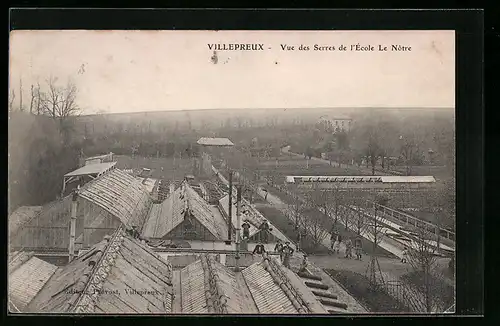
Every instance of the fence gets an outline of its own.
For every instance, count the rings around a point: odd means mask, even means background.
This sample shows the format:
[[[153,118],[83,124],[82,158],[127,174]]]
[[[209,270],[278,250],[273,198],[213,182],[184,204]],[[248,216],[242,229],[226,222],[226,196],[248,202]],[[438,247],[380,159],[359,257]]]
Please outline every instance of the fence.
[[[408,214],[404,213],[382,205],[366,200],[366,203],[371,207],[374,205],[376,205],[378,211],[383,213],[383,216],[387,217],[403,222],[407,226],[415,227],[424,229],[432,233],[437,237],[439,231],[439,235],[442,239],[448,240],[448,244],[454,246],[455,238],[455,233],[447,229],[441,228],[434,224],[417,218]],[[274,187],[292,197],[297,197],[298,194],[291,191],[284,186],[280,185],[274,185]],[[305,201],[304,199],[300,198],[300,200]]]
[[[426,312],[426,308],[421,294],[417,291],[402,281],[395,279],[386,280],[383,282],[378,284],[384,291],[403,305],[408,308],[413,312]]]

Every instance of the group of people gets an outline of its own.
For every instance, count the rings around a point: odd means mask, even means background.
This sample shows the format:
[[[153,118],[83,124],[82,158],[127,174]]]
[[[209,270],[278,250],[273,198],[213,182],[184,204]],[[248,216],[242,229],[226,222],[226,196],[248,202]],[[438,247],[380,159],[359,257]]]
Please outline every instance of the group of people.
[[[266,219],[259,227],[260,232],[259,233],[259,241],[264,243],[268,243],[269,239],[269,234],[272,230],[269,225],[269,224]],[[248,220],[244,220],[244,222],[241,226],[241,227],[243,231],[243,239],[249,239],[249,231],[251,226]]]
[[[280,260],[285,267],[290,268],[290,259],[293,254],[295,250],[293,249],[288,241],[283,244],[281,240],[278,239],[274,249],[275,252],[279,253],[280,259]],[[259,242],[255,247],[252,253],[252,255],[258,254],[262,255],[262,254],[266,253],[265,247],[262,241],[259,241]]]
[[[345,258],[352,259],[354,250],[355,259],[360,260],[362,259],[362,241],[360,237],[351,237],[346,239],[344,243],[345,247]],[[340,253],[341,245],[343,240],[341,235],[332,227],[331,236],[331,248],[336,254]]]

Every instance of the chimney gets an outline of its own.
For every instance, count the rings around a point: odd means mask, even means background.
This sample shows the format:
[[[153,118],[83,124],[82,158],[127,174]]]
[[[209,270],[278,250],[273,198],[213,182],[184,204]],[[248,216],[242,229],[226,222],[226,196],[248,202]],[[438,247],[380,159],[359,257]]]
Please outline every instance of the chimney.
[[[75,190],[72,195],[71,210],[70,230],[69,249],[69,262],[70,262],[74,259],[75,253],[75,240],[76,228],[77,212],[78,204],[77,200],[78,196],[78,192],[79,191]]]
[[[236,213],[237,217],[236,226],[236,243],[235,268],[235,272],[236,272],[240,271],[239,267],[240,251],[240,235],[241,213],[241,198],[242,186],[240,183],[237,187],[237,209]]]
[[[227,241],[229,245],[231,243],[232,225],[232,191],[233,185],[232,178],[233,172],[231,171],[229,171],[229,189],[228,216],[228,239]]]

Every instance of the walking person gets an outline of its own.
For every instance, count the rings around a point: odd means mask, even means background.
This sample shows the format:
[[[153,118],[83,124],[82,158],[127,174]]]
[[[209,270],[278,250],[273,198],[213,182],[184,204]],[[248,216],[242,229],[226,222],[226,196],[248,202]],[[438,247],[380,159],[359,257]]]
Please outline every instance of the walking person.
[[[274,249],[274,251],[279,253],[281,263],[282,261],[283,263],[283,251],[284,247],[280,239],[278,239]]]
[[[284,247],[283,250],[283,265],[288,268],[290,268],[290,259],[293,254],[294,250],[293,247],[292,249],[289,242],[286,242]]]
[[[332,232],[330,239],[331,244],[330,249],[334,250],[334,246],[337,238],[337,235],[333,233]]]
[[[354,243],[355,253],[357,261],[358,260],[362,260],[362,241],[360,237],[359,236],[355,238]]]
[[[404,247],[404,250],[402,252],[402,256],[401,261],[402,263],[406,263],[407,261],[408,250],[407,247]]]
[[[334,253],[335,251],[338,255],[340,252],[342,239],[340,235],[337,235],[333,247]]]
[[[307,267],[308,263],[307,258],[307,254],[304,254],[303,257],[303,259],[300,266],[299,272],[306,273],[307,271]]]
[[[345,253],[345,258],[349,258],[348,259],[352,258],[352,241],[349,237],[346,241],[345,246],[346,246]]]

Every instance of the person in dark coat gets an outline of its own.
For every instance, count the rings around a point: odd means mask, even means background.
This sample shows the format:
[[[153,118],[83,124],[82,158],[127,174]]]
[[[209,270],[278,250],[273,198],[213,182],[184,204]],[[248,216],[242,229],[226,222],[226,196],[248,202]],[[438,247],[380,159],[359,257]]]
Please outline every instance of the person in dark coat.
[[[354,240],[354,248],[357,261],[362,259],[362,242],[361,237],[357,236]]]
[[[283,249],[284,247],[280,239],[278,239],[274,249],[274,251],[279,253],[280,257],[280,260],[282,263],[283,259]]]
[[[264,243],[268,243],[268,239],[269,225],[267,221],[265,221],[260,225],[259,229],[262,231],[260,231],[261,235],[261,238]]]
[[[248,239],[249,237],[249,233],[250,225],[246,219],[243,224],[241,226],[243,230],[243,239]]]
[[[283,265],[288,268],[290,268],[290,259],[293,254],[294,250],[293,247],[292,249],[289,242],[286,242],[284,247],[282,251],[283,253]]]
[[[258,254],[262,254],[266,252],[264,245],[263,246],[262,242],[259,242],[255,247],[252,253],[252,255]]]

